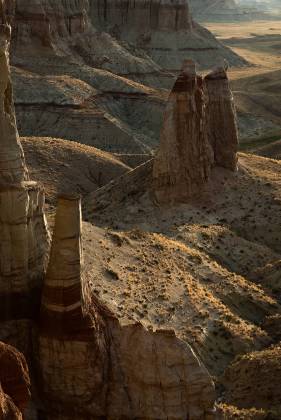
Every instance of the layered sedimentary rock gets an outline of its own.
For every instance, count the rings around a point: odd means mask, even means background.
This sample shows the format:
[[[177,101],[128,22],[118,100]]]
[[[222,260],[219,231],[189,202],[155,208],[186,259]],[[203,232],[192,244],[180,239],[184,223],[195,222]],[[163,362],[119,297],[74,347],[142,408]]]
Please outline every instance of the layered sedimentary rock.
[[[222,67],[218,67],[206,76],[204,80],[206,89],[207,101],[207,128],[208,138],[213,148],[215,164],[222,167],[235,171],[237,168],[237,156],[239,140],[235,107],[233,95],[230,88],[226,69]]]
[[[57,53],[64,51],[65,46],[60,43],[60,39],[66,39],[79,34],[86,32],[90,25],[87,14],[88,8],[88,0],[70,1],[66,4],[60,0],[37,1],[17,0],[12,3],[6,2],[7,13],[14,27],[13,39],[15,48],[36,47],[48,47],[53,49],[57,49]]]
[[[43,212],[44,194],[42,188],[34,182],[28,180],[28,174],[17,130],[14,108],[8,55],[10,39],[10,26],[4,23],[0,25],[0,143],[1,147],[0,160],[0,234],[1,238],[0,251],[0,297],[1,301],[0,314],[1,331],[0,338],[10,343],[15,344],[17,348],[26,351],[28,346],[29,334],[23,334],[27,327],[28,322],[35,314],[38,307],[38,295],[44,271],[45,261],[47,257],[46,252],[48,248],[48,234]],[[2,21],[6,21],[4,14],[2,4]]]
[[[158,64],[163,68],[172,71],[180,71],[181,65],[187,54],[203,66],[210,66],[221,57],[225,57],[233,64],[243,64],[243,60],[217,41],[210,32],[193,21],[187,0],[123,0],[119,1],[111,0],[105,2],[98,0],[93,0],[90,4],[91,17],[95,27],[108,31],[115,37],[125,41],[143,50]]]
[[[11,420],[13,419],[22,420],[22,415],[30,399],[30,382],[27,364],[23,355],[13,347],[0,342],[0,418],[4,420]]]
[[[99,417],[116,419],[127,418],[165,419],[170,418],[213,419],[214,388],[210,377],[189,346],[177,338],[173,331],[147,331],[141,324],[121,325],[118,320],[85,286],[83,278],[81,247],[81,212],[79,198],[65,198],[59,199],[51,255],[43,292],[40,327],[39,350],[39,360],[43,389],[43,398],[46,403],[45,410],[49,418],[64,419],[99,418]]]
[[[202,78],[196,74],[195,64],[192,62],[185,62],[182,71],[175,84],[170,95],[164,116],[164,120],[161,134],[159,150],[155,159],[153,171],[153,180],[156,197],[160,202],[184,201],[199,190],[208,179],[213,161],[212,151],[208,142],[206,132],[206,126],[205,103]]]

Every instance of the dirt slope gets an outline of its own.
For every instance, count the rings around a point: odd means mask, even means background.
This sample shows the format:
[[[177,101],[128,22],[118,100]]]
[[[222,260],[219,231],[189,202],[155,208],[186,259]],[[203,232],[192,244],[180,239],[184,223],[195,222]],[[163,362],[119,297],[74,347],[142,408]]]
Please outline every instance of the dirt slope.
[[[37,180],[43,184],[45,189],[47,202],[52,203],[58,192],[71,193],[77,192],[84,195],[108,183],[112,179],[119,176],[130,169],[129,167],[110,154],[89,146],[82,145],[76,142],[59,139],[34,137],[23,137],[21,140],[31,178]]]

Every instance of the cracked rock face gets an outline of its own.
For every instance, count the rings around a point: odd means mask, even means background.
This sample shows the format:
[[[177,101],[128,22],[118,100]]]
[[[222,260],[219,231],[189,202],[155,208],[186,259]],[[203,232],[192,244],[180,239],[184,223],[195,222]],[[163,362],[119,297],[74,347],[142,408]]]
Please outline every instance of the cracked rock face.
[[[185,201],[198,191],[205,184],[209,177],[213,160],[212,151],[207,139],[206,124],[206,112],[202,78],[197,76],[194,62],[187,61],[184,64],[182,71],[175,84],[170,95],[164,116],[164,120],[160,140],[159,150],[155,159],[153,171],[154,189],[157,200],[162,202]]]
[[[226,69],[222,67],[218,67],[206,76],[204,80],[206,89],[206,94],[208,99],[207,104],[207,120],[208,138],[212,146],[214,153],[214,159],[216,165],[233,171],[237,170],[237,165],[238,161],[237,156],[239,142],[238,133],[237,121],[234,100],[229,84]]]
[[[208,373],[189,346],[177,338],[174,332],[166,330],[148,331],[140,324],[121,325],[118,320],[84,285],[81,246],[81,210],[79,198],[63,198],[59,200],[50,261],[43,292],[39,342],[39,367],[42,375],[43,399],[46,403],[45,409],[49,419],[80,419],[88,416],[117,419],[128,418],[162,419],[171,418],[180,420],[184,418],[197,419],[214,419],[213,406],[215,397],[213,383]]]

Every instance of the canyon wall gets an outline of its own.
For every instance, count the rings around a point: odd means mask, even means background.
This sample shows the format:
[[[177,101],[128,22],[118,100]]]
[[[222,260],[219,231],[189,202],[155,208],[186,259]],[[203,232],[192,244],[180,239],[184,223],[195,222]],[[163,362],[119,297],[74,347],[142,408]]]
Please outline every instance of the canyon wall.
[[[179,72],[184,59],[191,58],[201,66],[210,67],[224,57],[233,65],[243,65],[243,60],[216,40],[210,32],[193,21],[188,2],[187,0],[142,0],[138,1],[128,0],[117,1],[111,0],[105,2],[98,0],[92,0],[90,4],[91,18],[97,28],[107,31],[118,39],[123,40],[146,52],[161,68],[174,72]]]
[[[4,22],[0,27],[0,143],[1,147],[0,160],[0,233],[1,237],[0,254],[0,294],[1,302],[0,315],[1,331],[0,336],[1,340],[11,343],[23,351],[27,351],[29,337],[30,321],[34,316],[38,307],[38,299],[46,262],[48,247],[48,233],[43,212],[44,194],[42,187],[35,182],[29,180],[28,172],[25,163],[23,152],[19,140],[15,117],[9,61],[10,26]]]

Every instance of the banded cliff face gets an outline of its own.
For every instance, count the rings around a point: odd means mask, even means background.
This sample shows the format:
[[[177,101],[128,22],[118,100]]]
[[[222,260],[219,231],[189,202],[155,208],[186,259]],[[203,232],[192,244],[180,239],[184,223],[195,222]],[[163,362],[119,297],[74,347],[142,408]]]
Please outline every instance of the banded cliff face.
[[[238,133],[233,96],[229,84],[225,68],[219,67],[206,76],[204,80],[196,74],[195,64],[191,61],[185,63],[168,100],[162,130],[159,149],[154,162],[153,171],[153,186],[156,197],[159,202],[178,202],[185,201],[201,191],[211,175],[211,170],[214,165],[233,171],[237,171]]]
[[[1,238],[0,251],[0,296],[1,300],[0,317],[1,329],[0,338],[26,351],[27,347],[28,334],[24,334],[29,321],[34,315],[38,306],[37,298],[44,272],[46,256],[48,248],[48,233],[43,212],[44,194],[42,188],[35,182],[29,181],[28,173],[19,139],[15,118],[9,62],[10,27],[7,23],[1,23],[0,28],[0,143],[1,148],[0,159],[0,234]],[[6,21],[2,6],[2,22]]]
[[[173,331],[148,331],[140,324],[121,325],[115,316],[90,292],[84,281],[81,248],[81,206],[78,198],[60,198],[58,205],[51,255],[43,292],[39,338],[39,369],[41,373],[43,392],[43,399],[46,403],[45,411],[49,419],[112,418],[116,419],[131,418],[161,419],[172,418],[213,419],[214,388],[213,384],[207,372],[188,345],[177,338]]]

